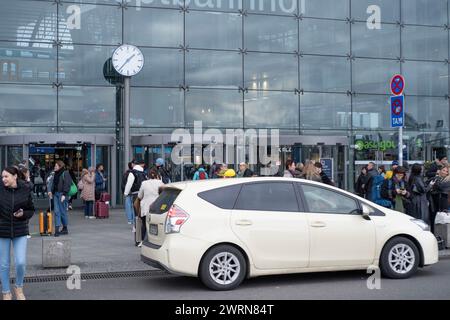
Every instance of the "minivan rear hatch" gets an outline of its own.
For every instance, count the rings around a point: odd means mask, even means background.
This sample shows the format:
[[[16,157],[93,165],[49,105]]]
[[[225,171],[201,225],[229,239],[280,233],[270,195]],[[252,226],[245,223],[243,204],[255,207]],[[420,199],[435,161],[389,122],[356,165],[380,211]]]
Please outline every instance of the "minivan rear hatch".
[[[149,211],[150,216],[147,222],[147,228],[148,240],[153,244],[158,245],[162,245],[164,242],[166,234],[165,229],[165,224],[168,212],[174,203],[176,199],[182,191],[180,189],[172,187],[164,188],[160,195],[151,206]]]

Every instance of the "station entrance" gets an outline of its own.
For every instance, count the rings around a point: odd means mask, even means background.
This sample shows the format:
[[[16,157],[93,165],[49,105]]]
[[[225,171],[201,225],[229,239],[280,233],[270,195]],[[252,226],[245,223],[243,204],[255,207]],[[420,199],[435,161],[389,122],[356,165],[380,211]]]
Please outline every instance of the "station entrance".
[[[44,205],[48,202],[45,181],[49,174],[53,169],[56,161],[62,160],[78,182],[83,168],[95,167],[99,164],[103,164],[105,171],[104,173],[107,178],[107,189],[112,195],[112,205],[115,205],[117,193],[117,160],[115,144],[115,137],[111,135],[90,135],[56,134],[38,134],[36,135],[0,136],[0,163],[2,168],[9,166],[23,164],[27,166],[30,171],[30,178],[35,186],[33,190],[38,206],[41,201]],[[73,204],[76,206],[81,206],[81,200],[79,199]]]

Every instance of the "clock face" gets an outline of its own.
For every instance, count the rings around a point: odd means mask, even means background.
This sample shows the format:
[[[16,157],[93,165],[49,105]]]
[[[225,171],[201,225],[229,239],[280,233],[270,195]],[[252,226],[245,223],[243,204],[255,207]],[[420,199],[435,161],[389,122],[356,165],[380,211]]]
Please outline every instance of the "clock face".
[[[115,50],[112,57],[113,66],[118,73],[124,76],[134,76],[142,70],[144,63],[144,57],[141,51],[137,47],[130,45],[124,44]]]

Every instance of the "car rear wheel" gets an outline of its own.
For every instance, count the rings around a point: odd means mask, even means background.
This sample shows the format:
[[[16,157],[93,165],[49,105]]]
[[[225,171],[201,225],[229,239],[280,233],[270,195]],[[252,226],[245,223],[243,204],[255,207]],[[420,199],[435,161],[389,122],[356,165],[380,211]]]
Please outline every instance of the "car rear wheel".
[[[245,278],[247,266],[245,258],[237,248],[227,245],[222,245],[215,247],[208,251],[202,260],[200,267],[199,274],[201,280],[205,286],[213,290],[222,291],[227,290],[231,290],[239,286]]]
[[[405,279],[410,277],[417,271],[420,260],[419,250],[415,244],[409,239],[402,237],[396,237],[388,242],[383,249],[380,262],[381,271],[383,276],[394,279]]]

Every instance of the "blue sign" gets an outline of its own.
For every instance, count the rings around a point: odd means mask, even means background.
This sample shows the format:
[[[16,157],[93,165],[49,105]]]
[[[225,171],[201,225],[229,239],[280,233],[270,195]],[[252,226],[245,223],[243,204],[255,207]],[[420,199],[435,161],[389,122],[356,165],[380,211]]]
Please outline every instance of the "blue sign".
[[[333,159],[331,158],[323,158],[319,160],[322,165],[322,170],[332,181],[333,177]]]
[[[29,153],[32,154],[54,154],[55,152],[55,148],[53,147],[29,147]]]
[[[390,100],[391,102],[391,127],[394,128],[400,127],[404,127],[404,96],[402,95],[400,96],[392,96]]]

